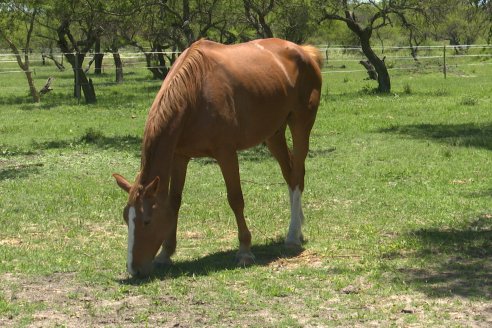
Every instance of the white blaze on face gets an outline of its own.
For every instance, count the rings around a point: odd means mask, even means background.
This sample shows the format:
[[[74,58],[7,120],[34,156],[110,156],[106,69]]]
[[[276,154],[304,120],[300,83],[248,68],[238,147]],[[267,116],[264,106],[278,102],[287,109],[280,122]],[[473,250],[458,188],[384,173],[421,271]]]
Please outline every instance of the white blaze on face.
[[[128,246],[127,267],[127,271],[132,275],[136,274],[135,273],[132,267],[133,257],[133,252],[135,233],[135,226],[136,212],[134,207],[133,206],[129,208],[128,219]]]

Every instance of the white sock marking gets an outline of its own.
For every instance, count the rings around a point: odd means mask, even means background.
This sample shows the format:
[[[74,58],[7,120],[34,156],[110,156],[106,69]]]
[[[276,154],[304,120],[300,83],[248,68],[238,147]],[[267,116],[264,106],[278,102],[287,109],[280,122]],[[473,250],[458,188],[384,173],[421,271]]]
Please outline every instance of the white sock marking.
[[[133,206],[129,208],[128,221],[128,247],[127,266],[127,270],[131,275],[135,275],[135,273],[132,267],[133,257],[134,238],[135,236],[135,226],[136,212],[134,207]]]
[[[289,227],[289,231],[286,240],[287,243],[297,244],[301,245],[302,228],[302,224],[303,218],[301,198],[302,194],[298,186],[293,190],[289,188],[289,193],[291,208],[291,219]]]

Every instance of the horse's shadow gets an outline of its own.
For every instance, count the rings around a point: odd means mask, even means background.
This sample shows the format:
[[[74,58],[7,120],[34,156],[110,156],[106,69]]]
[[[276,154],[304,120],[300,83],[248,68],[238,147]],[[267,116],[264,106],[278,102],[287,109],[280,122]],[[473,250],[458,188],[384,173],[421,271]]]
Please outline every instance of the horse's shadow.
[[[207,276],[213,273],[225,270],[232,270],[240,268],[237,264],[235,260],[237,249],[216,252],[197,259],[177,262],[172,265],[163,267],[155,267],[151,275],[146,278],[139,278],[133,277],[119,280],[119,283],[125,285],[138,285],[145,284],[151,281],[158,280],[172,279],[184,276]],[[283,238],[277,238],[264,244],[252,246],[252,251],[255,256],[255,262],[252,266],[266,266],[275,261],[282,258],[289,258],[296,257],[304,251],[303,247],[293,248],[284,246]]]

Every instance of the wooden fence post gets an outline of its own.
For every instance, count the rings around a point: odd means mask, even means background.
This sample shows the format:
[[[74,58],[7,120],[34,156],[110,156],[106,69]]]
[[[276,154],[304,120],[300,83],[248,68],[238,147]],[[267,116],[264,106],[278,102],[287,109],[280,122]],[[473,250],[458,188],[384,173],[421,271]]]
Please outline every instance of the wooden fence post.
[[[446,45],[444,45],[443,50],[443,72],[445,80],[447,78],[447,74],[446,59]]]

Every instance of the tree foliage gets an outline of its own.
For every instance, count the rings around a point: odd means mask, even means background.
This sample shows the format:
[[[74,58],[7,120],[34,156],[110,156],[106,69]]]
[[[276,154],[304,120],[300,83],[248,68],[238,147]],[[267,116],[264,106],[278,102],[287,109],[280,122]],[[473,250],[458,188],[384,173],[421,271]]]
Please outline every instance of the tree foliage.
[[[95,102],[95,91],[86,75],[82,65],[87,56],[97,52],[112,52],[116,67],[116,80],[122,82],[123,67],[118,55],[121,48],[132,46],[143,52],[154,78],[163,80],[178,54],[196,40],[206,38],[224,43],[235,43],[262,37],[280,37],[297,43],[314,42],[327,44],[360,45],[369,61],[378,73],[378,90],[388,92],[391,87],[390,79],[383,59],[378,57],[371,48],[374,42],[411,46],[412,55],[417,59],[417,46],[432,42],[448,43],[456,46],[457,51],[467,51],[463,45],[478,42],[492,42],[492,5],[490,0],[248,0],[61,0],[0,0],[0,46],[22,55],[23,49],[34,46],[46,53],[56,50],[63,52],[74,71],[74,86],[81,85],[87,102]],[[23,56],[19,56],[21,68],[28,64]],[[74,87],[74,96],[81,91]]]
[[[13,53],[19,66],[26,76],[30,92],[33,102],[40,102],[40,95],[35,85],[32,72],[30,69],[30,61],[31,43],[37,15],[41,12],[40,6],[42,5],[41,1],[35,1],[34,3],[30,1],[7,1],[0,4],[0,38],[4,40]]]

